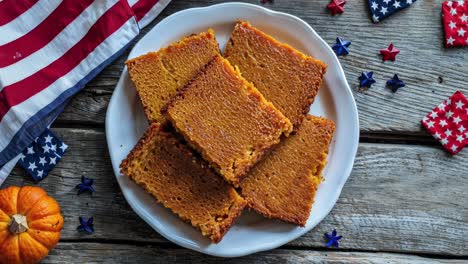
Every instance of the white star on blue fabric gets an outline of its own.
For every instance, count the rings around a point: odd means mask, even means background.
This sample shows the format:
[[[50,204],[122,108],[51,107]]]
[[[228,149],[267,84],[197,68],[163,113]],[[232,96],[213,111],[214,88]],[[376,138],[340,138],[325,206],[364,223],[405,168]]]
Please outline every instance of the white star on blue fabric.
[[[27,150],[27,154],[34,154],[35,153],[33,149],[33,147],[28,147]]]
[[[384,15],[388,12],[387,7],[381,7],[381,8],[380,12]]]
[[[50,149],[49,145],[48,144],[44,144],[46,145],[42,146],[44,154],[45,153],[49,153]]]
[[[40,163],[43,167],[47,162],[45,157],[44,157],[40,157],[39,165]]]
[[[59,148],[62,150],[63,153],[68,147],[68,145],[66,145],[63,141],[62,144]]]
[[[35,163],[36,162],[31,162],[33,163],[29,163],[28,169],[31,169],[29,170],[34,171],[37,167]]]
[[[48,136],[44,137],[45,141],[45,143],[52,143],[52,139],[53,139],[50,135],[46,135]]]

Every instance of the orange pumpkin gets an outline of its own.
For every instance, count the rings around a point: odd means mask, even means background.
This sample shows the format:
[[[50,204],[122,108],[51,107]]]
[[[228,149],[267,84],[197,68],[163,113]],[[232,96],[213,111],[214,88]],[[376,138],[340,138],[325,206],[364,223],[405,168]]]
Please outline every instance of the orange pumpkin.
[[[44,192],[43,188],[27,186],[21,188],[12,186],[0,191],[0,263],[10,264],[21,263],[36,263],[48,255],[50,249],[57,245],[64,222],[58,203]]]

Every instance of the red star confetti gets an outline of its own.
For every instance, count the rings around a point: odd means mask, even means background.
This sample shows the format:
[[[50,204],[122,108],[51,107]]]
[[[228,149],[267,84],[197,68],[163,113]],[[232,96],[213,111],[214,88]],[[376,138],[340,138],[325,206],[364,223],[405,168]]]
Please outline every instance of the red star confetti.
[[[453,155],[457,154],[464,147],[468,145],[468,99],[459,90],[455,94],[438,106],[421,121],[423,126],[442,144],[445,149]]]
[[[388,48],[380,50],[380,54],[382,55],[383,61],[388,61],[386,60],[395,61],[396,59],[397,54],[401,51],[394,47],[393,43],[389,43],[391,44],[388,47]]]
[[[443,25],[445,33],[445,43],[446,47],[453,47],[468,46],[468,0],[459,0],[457,1],[447,1],[442,4],[442,13]]]
[[[344,13],[344,6],[346,3],[346,1],[344,0],[332,0],[327,6],[327,7],[333,15],[340,14]]]

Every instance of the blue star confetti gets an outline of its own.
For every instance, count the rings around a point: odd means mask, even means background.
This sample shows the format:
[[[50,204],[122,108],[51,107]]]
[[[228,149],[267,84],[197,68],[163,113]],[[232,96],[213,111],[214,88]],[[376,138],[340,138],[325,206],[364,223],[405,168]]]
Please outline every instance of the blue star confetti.
[[[403,9],[408,7],[416,1],[417,0],[368,0],[369,7],[372,17],[373,22],[376,23],[380,22],[380,21],[389,16]]]
[[[82,176],[81,181],[82,182],[75,187],[77,190],[78,188],[78,195],[79,195],[85,192],[88,192],[92,194],[94,192],[95,192],[94,188],[92,187],[94,180],[92,179],[87,178],[84,176]]]
[[[43,133],[32,142],[30,146],[25,149],[20,154],[20,158],[18,164],[26,170],[36,182],[43,180],[61,159],[68,147],[65,143],[60,140],[51,130],[47,129]]]
[[[337,236],[337,233],[335,229],[332,232],[332,234],[325,233],[324,235],[328,240],[328,241],[325,246],[328,247],[329,247],[333,246],[337,248],[339,247],[339,243],[338,241],[342,238],[341,234],[340,236]]]
[[[94,233],[94,219],[95,218],[91,217],[88,219],[84,218],[80,216],[79,218],[80,224],[77,228],[78,231],[83,232],[90,233]]]
[[[359,76],[360,83],[360,87],[366,87],[370,88],[372,84],[374,84],[376,82],[373,78],[373,72],[371,71],[369,72],[362,72],[360,78]]]
[[[339,56],[348,55],[349,53],[349,49],[348,49],[352,42],[345,40],[342,39],[338,37],[336,39],[336,43],[332,48],[335,52],[337,56]]]
[[[405,83],[401,80],[399,78],[397,74],[395,74],[394,77],[386,82],[387,87],[389,87],[392,91],[393,93],[397,92],[398,89],[404,87],[405,85]]]

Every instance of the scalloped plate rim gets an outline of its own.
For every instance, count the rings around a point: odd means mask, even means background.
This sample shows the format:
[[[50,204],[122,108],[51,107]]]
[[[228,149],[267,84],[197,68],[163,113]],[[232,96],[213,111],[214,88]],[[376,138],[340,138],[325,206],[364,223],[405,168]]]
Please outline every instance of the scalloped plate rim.
[[[245,8],[268,14],[272,17],[280,17],[288,19],[302,27],[311,34],[311,37],[317,39],[327,57],[332,60],[334,69],[337,73],[340,84],[344,86],[346,95],[350,104],[351,115],[353,118],[353,126],[350,130],[352,145],[349,150],[349,156],[348,165],[344,169],[340,183],[336,187],[336,192],[327,209],[320,212],[321,215],[313,225],[308,225],[291,236],[285,236],[283,240],[266,242],[255,247],[247,248],[232,248],[232,250],[221,250],[217,247],[215,250],[203,248],[184,237],[176,236],[167,233],[159,223],[155,223],[150,219],[151,215],[140,207],[137,202],[131,201],[134,197],[130,190],[126,189],[122,177],[120,177],[119,166],[121,160],[117,161],[114,156],[117,147],[110,140],[113,134],[111,121],[114,109],[118,103],[116,100],[116,94],[121,92],[125,79],[127,71],[125,67],[110,101],[106,114],[106,138],[108,143],[109,153],[115,175],[125,197],[132,209],[146,222],[161,235],[170,241],[184,247],[206,254],[221,257],[236,257],[243,256],[262,251],[273,249],[283,245],[301,236],[312,229],[327,216],[336,203],[343,187],[351,172],[357,150],[359,138],[359,125],[357,108],[350,88],[347,82],[342,68],[337,57],[325,41],[305,22],[295,16],[286,13],[274,11],[263,7],[251,4],[233,2],[211,5],[211,6],[186,9],[173,14],[164,19],[156,25],[135,45],[130,53],[128,58],[132,58],[141,53],[138,50],[141,44],[146,41],[152,31],[182,17],[191,13],[216,11],[216,9],[231,8]],[[331,64],[328,64],[330,69]]]

